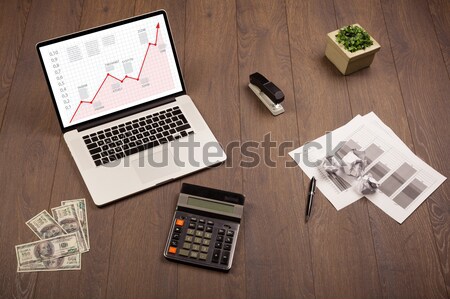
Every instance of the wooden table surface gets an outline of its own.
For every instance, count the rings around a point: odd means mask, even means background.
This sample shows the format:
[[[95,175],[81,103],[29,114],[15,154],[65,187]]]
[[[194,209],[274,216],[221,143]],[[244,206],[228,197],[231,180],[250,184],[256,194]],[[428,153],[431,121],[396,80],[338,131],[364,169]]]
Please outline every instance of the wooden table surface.
[[[444,175],[449,176],[450,58],[450,2],[446,0],[323,0],[297,1],[225,0],[219,1],[69,0],[3,0],[0,11],[0,73],[0,195],[0,298],[450,298],[450,186],[447,181],[401,225],[368,201],[361,200],[338,212],[319,191],[316,198],[312,218],[307,225],[303,222],[309,180],[298,167],[285,168],[284,163],[292,161],[287,152],[349,121],[353,116],[373,111],[421,158]],[[63,139],[34,47],[39,41],[161,8],[168,12],[188,91],[219,141],[225,146],[254,142],[252,151],[275,161],[275,166],[260,162],[257,167],[241,167],[246,160],[237,148],[230,150],[227,163],[101,208],[94,205]],[[246,197],[244,216],[232,270],[227,274],[169,262],[163,258],[163,250],[182,181],[243,193]],[[42,210],[58,206],[63,199],[87,198],[91,249],[82,257],[82,271],[34,273],[17,273],[14,245],[37,240],[24,222]],[[352,23],[360,23],[382,46],[370,68],[345,77],[324,57],[326,33]],[[284,91],[286,113],[274,118],[247,87],[248,75],[255,71],[263,73]],[[289,148],[264,151],[262,143],[267,133],[274,142],[292,142]]]

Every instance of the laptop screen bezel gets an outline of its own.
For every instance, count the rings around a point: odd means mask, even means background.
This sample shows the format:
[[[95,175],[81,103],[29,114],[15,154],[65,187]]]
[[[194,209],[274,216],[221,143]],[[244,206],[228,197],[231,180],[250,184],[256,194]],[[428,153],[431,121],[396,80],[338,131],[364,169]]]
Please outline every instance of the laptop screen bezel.
[[[91,28],[55,38],[40,42],[36,46],[41,65],[50,93],[60,126],[63,133],[82,127],[89,127],[89,124],[96,125],[104,119],[110,121],[113,119],[122,117],[123,115],[138,109],[143,106],[169,98],[174,98],[186,94],[185,85],[180,66],[168,19],[167,14],[164,10],[160,10],[143,14],[96,27]],[[130,23],[147,18],[156,16],[163,15],[174,57],[182,89],[181,91],[159,98],[147,101],[146,102],[111,113],[75,124],[64,127],[53,90],[47,73],[40,48],[46,46],[63,41],[115,27]]]

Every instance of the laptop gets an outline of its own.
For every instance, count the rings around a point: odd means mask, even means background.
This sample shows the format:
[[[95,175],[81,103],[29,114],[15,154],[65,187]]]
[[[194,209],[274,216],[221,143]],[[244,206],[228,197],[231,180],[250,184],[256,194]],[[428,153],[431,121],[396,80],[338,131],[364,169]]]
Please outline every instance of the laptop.
[[[36,45],[37,50],[65,141],[95,204],[100,206],[218,164],[226,160],[226,154],[213,134],[186,91],[166,12],[156,11],[72,34],[41,42]]]

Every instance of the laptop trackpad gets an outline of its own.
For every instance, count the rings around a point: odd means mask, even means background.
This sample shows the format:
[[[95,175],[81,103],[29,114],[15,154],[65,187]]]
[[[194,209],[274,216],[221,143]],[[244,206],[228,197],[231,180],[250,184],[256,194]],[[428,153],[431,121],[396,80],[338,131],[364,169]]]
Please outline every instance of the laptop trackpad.
[[[131,165],[137,174],[142,183],[147,183],[155,180],[155,184],[165,181],[172,178],[176,178],[178,176],[176,174],[180,169],[175,163],[171,152],[166,148],[163,150],[159,150],[155,152],[149,151],[142,156],[138,159],[132,161]]]

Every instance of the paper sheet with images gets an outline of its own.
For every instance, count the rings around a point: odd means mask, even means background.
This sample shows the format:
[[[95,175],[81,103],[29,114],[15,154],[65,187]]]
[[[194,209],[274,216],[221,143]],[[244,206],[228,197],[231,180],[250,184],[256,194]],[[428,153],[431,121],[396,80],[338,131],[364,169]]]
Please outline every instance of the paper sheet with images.
[[[370,173],[379,183],[379,190],[373,194],[365,195],[369,200],[398,222],[402,223],[426,198],[444,182],[446,178],[432,168],[415,155],[388,126],[386,126],[373,112],[363,116],[357,116],[347,124],[335,130],[327,137],[323,136],[315,140],[312,146],[303,146],[289,153],[308,176],[315,176],[317,180],[317,186],[332,204],[339,210],[363,197],[356,189],[357,179],[339,172],[334,176],[324,171],[316,164],[312,165],[311,161],[319,161],[329,154],[332,148],[339,158],[344,158],[353,148],[365,151],[367,162],[366,173]],[[341,141],[346,143],[338,145]]]

